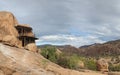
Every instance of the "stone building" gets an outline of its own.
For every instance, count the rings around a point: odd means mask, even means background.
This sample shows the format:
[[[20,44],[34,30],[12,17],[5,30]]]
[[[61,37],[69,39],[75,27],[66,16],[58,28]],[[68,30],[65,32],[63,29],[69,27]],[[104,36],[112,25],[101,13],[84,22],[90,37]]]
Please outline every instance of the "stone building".
[[[2,42],[4,44],[11,45],[9,46],[14,46],[20,48],[24,48],[31,51],[36,52],[37,52],[37,48],[35,42],[35,40],[39,39],[37,38],[36,38],[32,31],[32,29],[29,25],[25,24],[19,24],[18,22],[12,13],[4,11],[1,11],[0,14],[0,42]]]

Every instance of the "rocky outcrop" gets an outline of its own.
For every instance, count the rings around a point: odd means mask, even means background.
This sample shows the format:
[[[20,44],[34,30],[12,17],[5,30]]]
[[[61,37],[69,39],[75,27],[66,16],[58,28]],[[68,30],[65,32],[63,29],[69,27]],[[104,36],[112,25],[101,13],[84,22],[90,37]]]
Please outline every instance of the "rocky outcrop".
[[[29,51],[22,49],[9,46],[5,45],[4,45],[0,43],[0,75],[105,75],[100,73],[94,72],[81,72],[73,70],[65,69],[55,64],[44,58],[39,54]]]
[[[0,75],[18,75],[16,74],[23,75],[42,75],[46,74],[51,75],[55,75],[51,73],[47,73],[50,71],[46,71],[40,67],[42,67],[42,60],[41,58],[43,57],[36,54],[32,53],[34,52],[26,51],[27,50],[12,47],[3,45],[4,44],[0,44],[0,73],[1,73]]]
[[[0,26],[1,30],[0,28],[2,34],[3,32],[5,36],[6,35],[13,35],[17,36],[18,34],[14,27],[14,26],[18,24],[17,20],[16,19],[12,13],[4,11],[1,11],[0,14]],[[4,31],[5,31],[5,32],[4,33]]]
[[[25,49],[27,49],[33,52],[37,52],[37,48],[35,44],[36,43],[32,43],[28,44],[26,47],[25,45]]]
[[[85,68],[84,62],[83,61],[79,61],[78,64],[79,68]]]
[[[35,44],[35,37],[32,31],[32,28],[29,26],[25,24],[22,25],[18,23],[18,22],[15,17],[11,12],[1,11],[0,14],[0,42],[4,43],[4,44],[20,48],[26,48],[31,51],[36,52],[37,52],[37,48]],[[24,43],[24,47],[23,45]]]
[[[108,72],[109,71],[108,66],[109,66],[107,61],[104,59],[102,58],[98,60],[96,64],[97,64],[97,69],[100,71],[104,72]]]
[[[3,43],[8,45],[16,47],[14,46],[16,46],[20,48],[21,46],[19,40],[14,36],[10,35],[6,35],[3,39],[3,41],[2,39]]]
[[[15,25],[18,24],[17,20],[16,19],[13,14],[11,13],[10,12],[2,11],[2,12],[0,12],[0,41],[4,42],[4,43],[7,43],[7,44],[12,44],[12,45],[18,46],[19,44],[16,44],[16,43],[19,43],[18,39],[15,38],[19,35],[15,28],[14,28]],[[12,42],[12,40],[14,41],[15,40],[15,43],[11,43]],[[13,39],[11,40],[11,39]],[[16,40],[17,40],[17,41]]]

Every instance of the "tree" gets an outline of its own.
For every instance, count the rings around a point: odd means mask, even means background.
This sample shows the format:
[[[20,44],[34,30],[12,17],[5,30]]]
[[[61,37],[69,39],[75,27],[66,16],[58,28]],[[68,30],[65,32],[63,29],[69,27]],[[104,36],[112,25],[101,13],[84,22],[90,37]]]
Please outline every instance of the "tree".
[[[75,69],[79,66],[78,65],[79,57],[78,56],[74,54],[70,56],[67,56],[63,54],[59,57],[58,62],[58,64],[66,68]]]
[[[57,57],[58,57],[56,53],[57,49],[56,48],[51,46],[47,46],[47,47],[41,49],[41,53],[43,56],[51,61],[56,63],[57,61]]]

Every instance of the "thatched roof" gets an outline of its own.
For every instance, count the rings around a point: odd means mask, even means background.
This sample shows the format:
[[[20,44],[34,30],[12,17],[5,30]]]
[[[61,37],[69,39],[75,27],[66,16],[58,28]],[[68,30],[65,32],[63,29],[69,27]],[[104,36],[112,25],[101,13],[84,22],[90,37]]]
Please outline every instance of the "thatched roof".
[[[28,29],[32,30],[32,27],[28,26],[30,25],[24,24],[19,24],[14,26],[17,28],[21,28]]]

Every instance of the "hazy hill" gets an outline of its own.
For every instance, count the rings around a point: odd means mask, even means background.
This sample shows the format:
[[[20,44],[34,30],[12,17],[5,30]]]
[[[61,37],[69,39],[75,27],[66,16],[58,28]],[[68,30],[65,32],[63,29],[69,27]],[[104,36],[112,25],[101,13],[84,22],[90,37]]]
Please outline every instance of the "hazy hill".
[[[88,56],[113,56],[120,55],[120,40],[116,40],[114,41],[110,41],[103,44],[95,43],[96,44],[82,46],[78,48],[75,47],[70,45],[64,45],[60,46],[54,45],[44,45],[38,47],[41,48],[47,46],[54,46],[63,52],[69,55],[71,54],[75,54],[74,53],[79,55]]]
[[[58,45],[60,46],[56,45],[47,45],[49,44],[45,45],[38,46],[38,48],[43,48],[47,46],[54,46],[55,47],[67,55],[70,55],[74,53],[76,54],[77,52],[79,55],[79,49],[73,46],[69,45]]]
[[[80,46],[79,49],[81,53],[82,54],[88,56],[111,56],[120,55],[120,40],[116,40],[114,41],[110,41],[103,44],[99,44],[91,45],[87,47],[82,48],[84,47],[81,48]]]

